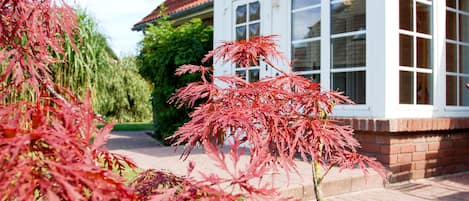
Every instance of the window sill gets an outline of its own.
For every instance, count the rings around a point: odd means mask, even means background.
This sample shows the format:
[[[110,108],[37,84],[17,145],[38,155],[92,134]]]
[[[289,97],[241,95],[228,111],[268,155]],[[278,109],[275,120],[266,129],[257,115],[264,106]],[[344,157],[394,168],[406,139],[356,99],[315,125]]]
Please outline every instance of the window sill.
[[[333,119],[342,122],[342,125],[350,125],[354,129],[358,131],[383,132],[407,132],[430,131],[454,130],[461,129],[469,129],[469,118],[404,118],[390,119],[368,118],[346,118],[336,117]]]

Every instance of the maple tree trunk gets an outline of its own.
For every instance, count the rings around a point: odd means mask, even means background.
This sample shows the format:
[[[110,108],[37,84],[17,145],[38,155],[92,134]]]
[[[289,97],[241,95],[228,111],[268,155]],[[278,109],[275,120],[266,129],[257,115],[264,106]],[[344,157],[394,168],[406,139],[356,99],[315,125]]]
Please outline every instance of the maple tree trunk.
[[[317,160],[313,160],[312,163],[312,171],[313,181],[313,185],[315,196],[317,201],[322,201],[326,200],[322,197],[322,193],[320,185],[321,184],[320,173],[320,165]]]

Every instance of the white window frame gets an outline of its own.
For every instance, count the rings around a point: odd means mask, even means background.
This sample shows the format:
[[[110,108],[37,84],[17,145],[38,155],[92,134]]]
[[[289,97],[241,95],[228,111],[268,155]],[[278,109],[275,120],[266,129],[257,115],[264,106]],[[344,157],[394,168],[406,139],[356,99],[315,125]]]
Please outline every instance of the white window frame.
[[[463,46],[469,48],[469,42],[463,42],[459,40],[461,36],[459,31],[460,29],[459,24],[460,18],[459,20],[459,15],[461,14],[469,17],[469,12],[463,11],[459,9],[459,2],[460,1],[456,0],[456,8],[448,7],[445,3],[445,11],[450,11],[456,14],[456,40],[448,39],[445,34],[445,51],[446,49],[446,44],[449,43],[456,46],[456,72],[449,72],[444,69],[445,75],[445,91],[446,89],[446,77],[451,76],[456,77],[457,84],[456,87],[456,105],[447,105],[446,100],[446,90],[445,93],[445,98],[444,102],[447,110],[451,110],[456,111],[462,109],[469,110],[469,106],[462,106],[460,101],[461,91],[461,87],[465,87],[460,85],[461,78],[469,78],[469,73],[464,73],[460,72],[460,47]],[[445,13],[445,19],[446,17],[446,12]]]
[[[264,6],[262,1],[260,0],[241,0],[239,1],[234,1],[232,2],[233,6],[232,15],[232,22],[230,26],[232,27],[232,32],[233,36],[232,40],[236,40],[237,33],[236,32],[236,28],[242,26],[246,27],[246,39],[250,38],[250,34],[249,25],[257,23],[259,23],[259,34],[263,36],[263,24],[262,19],[263,21],[264,16],[262,16],[263,12],[262,8]],[[250,66],[247,68],[243,67],[239,68],[236,68],[236,64],[232,64],[231,69],[232,74],[236,74],[238,72],[244,71],[245,73],[245,80],[248,81],[250,80],[250,76],[249,72],[252,70],[258,70],[260,80],[262,78],[261,71],[262,71],[261,66],[263,66],[262,61],[259,61],[258,66]],[[260,15],[258,20],[250,21],[249,16],[249,3],[259,2],[260,6]],[[236,10],[238,7],[243,5],[246,6],[246,20],[244,23],[236,24]]]
[[[294,13],[305,11],[307,10],[319,8],[321,13],[321,31],[320,36],[306,39],[295,40],[293,39],[293,35],[290,35],[290,45],[291,46],[295,44],[307,43],[312,42],[320,42],[320,50],[319,54],[322,54],[322,32],[323,24],[322,26],[323,21],[322,16],[323,11],[322,10],[322,4],[320,3],[318,4],[312,5],[301,8],[295,9],[294,10],[291,4],[290,7],[292,9],[289,9],[290,13],[289,12],[290,18],[290,22],[293,22],[292,21],[292,17]],[[300,75],[309,75],[313,76],[317,75],[321,76],[322,62],[322,56],[320,61],[321,65],[319,70],[299,71],[295,72],[295,74]],[[292,23],[290,23],[290,34],[292,31],[293,27]],[[291,61],[293,56],[290,52],[291,58]],[[290,4],[292,0],[288,0]],[[292,52],[292,48],[290,47],[290,51]],[[322,80],[322,78],[319,79]]]
[[[320,70],[305,71],[297,72],[295,73],[299,75],[306,75],[319,74],[321,83],[321,91],[330,91],[332,86],[332,78],[331,80],[332,73],[347,72],[355,72],[364,71],[366,76],[365,93],[365,104],[347,105],[337,105],[334,109],[332,116],[355,117],[372,117],[373,115],[370,105],[374,104],[379,105],[379,103],[375,103],[373,99],[370,97],[371,93],[369,85],[371,76],[369,76],[369,71],[368,67],[372,58],[370,57],[369,48],[370,42],[368,38],[369,26],[368,28],[370,6],[368,5],[370,1],[377,1],[375,0],[366,0],[366,29],[357,31],[335,34],[331,35],[331,5],[335,3],[339,3],[344,0],[321,0],[320,4],[292,10],[292,0],[287,0],[289,15],[288,21],[290,22],[287,36],[289,41],[289,45],[286,52],[289,58],[292,59],[292,44],[314,41],[320,41],[321,51]],[[361,34],[366,34],[366,66],[356,67],[351,67],[332,69],[332,55],[331,51],[332,43],[332,39],[337,38],[356,35],[360,35]],[[293,36],[291,35],[292,25],[292,13],[300,11],[315,8],[320,6],[321,12],[321,33],[319,37],[302,40],[293,40]]]
[[[442,0],[433,0],[432,2],[432,50],[433,61],[432,65],[433,87],[433,105],[399,104],[399,70],[396,70],[396,66],[399,66],[399,44],[394,41],[399,41],[399,36],[401,32],[406,32],[399,28],[399,1],[393,1],[381,0],[385,1],[386,11],[392,11],[386,14],[387,17],[385,26],[388,32],[396,34],[385,35],[386,42],[386,76],[392,79],[386,82],[386,97],[384,106],[386,107],[384,118],[421,118],[444,117],[469,117],[469,107],[465,106],[446,106],[446,41],[446,1]],[[419,2],[426,2],[426,0],[415,0]]]
[[[399,35],[403,35],[412,37],[412,47],[413,55],[412,62],[412,67],[404,66],[399,66],[399,71],[409,72],[413,73],[413,104],[401,104],[399,100],[399,105],[402,105],[401,108],[409,108],[409,106],[425,106],[433,106],[435,103],[435,89],[434,84],[435,76],[434,69],[436,68],[435,57],[435,42],[434,38],[435,30],[434,31],[435,23],[435,14],[434,3],[429,0],[412,0],[413,14],[412,18],[413,24],[413,31],[403,30],[399,28]],[[430,74],[432,81],[430,90],[432,90],[431,96],[432,102],[431,104],[418,104],[417,101],[417,78],[418,73]],[[419,68],[417,65],[417,38],[421,38],[426,39],[431,41],[431,50],[430,54],[431,58],[431,69]],[[426,34],[417,32],[417,3],[424,4],[431,7],[431,11],[430,28],[431,34]],[[400,94],[399,99],[400,101]],[[399,85],[399,83],[396,84]]]

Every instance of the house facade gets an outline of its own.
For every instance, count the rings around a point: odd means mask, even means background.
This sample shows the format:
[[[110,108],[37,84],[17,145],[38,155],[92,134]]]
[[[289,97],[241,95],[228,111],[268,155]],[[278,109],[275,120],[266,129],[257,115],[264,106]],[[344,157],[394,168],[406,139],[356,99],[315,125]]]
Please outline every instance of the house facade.
[[[421,178],[469,170],[469,89],[466,85],[469,81],[469,0],[216,0],[212,3],[215,47],[220,41],[249,39],[250,37],[262,35],[278,35],[277,39],[279,48],[293,62],[292,71],[322,85],[322,90],[341,90],[357,104],[351,105],[337,105],[333,115],[355,129],[364,153],[377,157],[392,173],[391,182]],[[237,74],[249,81],[256,81],[264,77],[274,76],[280,74],[260,62],[259,66],[252,66],[247,69],[239,68],[231,64],[215,64],[215,75]],[[278,64],[286,69],[288,64]]]
[[[336,90],[343,91],[357,104],[351,105],[338,105],[334,111],[335,116],[354,128],[362,145],[362,151],[377,158],[392,172],[391,181],[395,182],[469,170],[469,106],[469,90],[466,86],[469,81],[469,0],[263,0],[220,0],[214,2],[214,41],[249,39],[251,37],[261,35],[279,35],[278,40],[279,47],[293,63],[292,70],[296,73],[321,84],[322,90]],[[249,81],[255,81],[261,78],[278,74],[261,62],[259,66],[253,66],[248,69],[242,69],[230,64],[218,64],[215,68],[216,75],[237,74]]]
[[[334,114],[338,116],[377,118],[422,118],[445,117],[469,117],[469,89],[465,86],[469,81],[469,1],[465,0],[443,1],[417,0],[258,0],[234,0],[230,1],[215,1],[214,8],[215,28],[214,41],[244,39],[258,35],[279,35],[278,40],[281,49],[293,63],[293,71],[321,84],[323,90],[336,90],[343,91],[357,104],[338,106]],[[231,65],[220,65],[215,68],[217,74],[238,74],[251,81],[268,76],[273,76],[278,73],[265,68],[261,65],[246,71]]]

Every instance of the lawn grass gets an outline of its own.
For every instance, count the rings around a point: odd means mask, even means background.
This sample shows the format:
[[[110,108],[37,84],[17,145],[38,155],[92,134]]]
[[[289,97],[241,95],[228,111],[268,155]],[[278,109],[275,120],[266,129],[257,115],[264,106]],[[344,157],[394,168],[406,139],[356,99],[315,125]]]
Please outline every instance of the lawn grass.
[[[138,122],[133,122],[131,123],[119,123],[114,126],[113,131],[136,131],[149,130],[153,130],[154,128],[153,124],[152,123]],[[99,125],[98,128],[102,128],[103,126],[104,125]]]
[[[127,166],[123,172],[122,171],[122,176],[124,179],[126,184],[129,184],[136,179],[137,176],[142,172],[143,172],[143,169],[137,168],[131,168]],[[116,170],[112,171],[117,174],[118,174],[118,171]]]
[[[126,184],[130,184],[140,173],[144,171],[144,170],[138,167],[134,168],[131,167],[124,163],[124,168],[121,173],[115,165],[112,169],[112,172],[117,175],[120,175],[124,180]],[[100,166],[106,169],[107,169],[107,166],[103,164],[105,163],[102,160],[100,163]]]

